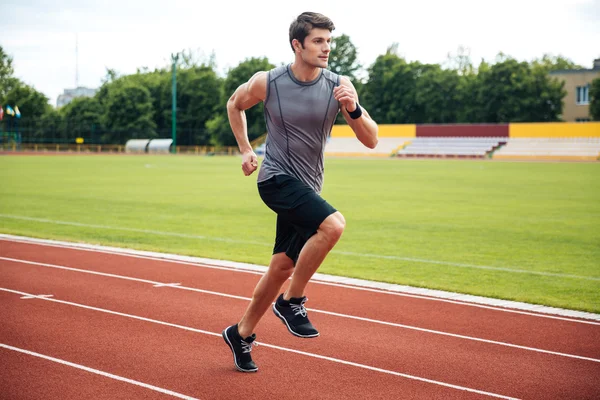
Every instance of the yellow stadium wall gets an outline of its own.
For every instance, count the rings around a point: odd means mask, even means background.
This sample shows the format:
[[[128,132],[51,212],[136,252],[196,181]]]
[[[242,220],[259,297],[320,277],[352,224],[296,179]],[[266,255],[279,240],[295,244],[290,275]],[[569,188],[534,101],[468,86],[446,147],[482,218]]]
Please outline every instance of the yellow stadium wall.
[[[378,137],[393,137],[412,138],[416,137],[416,125],[412,124],[380,124],[379,126]],[[355,137],[355,135],[351,128],[347,125],[334,125],[330,136],[336,138]]]
[[[557,123],[509,123],[509,138],[560,138],[583,137],[600,137],[600,122],[572,123],[559,122]]]

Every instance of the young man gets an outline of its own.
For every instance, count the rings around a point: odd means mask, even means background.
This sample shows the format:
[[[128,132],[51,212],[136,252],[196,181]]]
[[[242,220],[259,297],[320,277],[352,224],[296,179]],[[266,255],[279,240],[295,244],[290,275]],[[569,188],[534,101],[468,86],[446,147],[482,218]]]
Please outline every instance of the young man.
[[[330,19],[318,13],[305,12],[292,22],[289,33],[290,43],[296,58],[292,64],[257,73],[233,93],[227,104],[229,121],[242,154],[242,171],[247,177],[257,169],[257,158],[248,140],[245,111],[263,100],[268,133],[264,160],[258,175],[258,191],[264,203],[277,214],[275,246],[268,270],[256,286],[251,302],[239,323],[223,330],[223,337],[233,353],[236,369],[245,372],[254,372],[258,370],[250,354],[255,337],[254,330],[261,318],[271,305],[275,315],[282,320],[292,334],[305,339],[320,335],[309,321],[305,307],[304,288],[342,234],[346,224],[343,215],[320,197],[324,168],[323,157],[325,145],[337,115],[340,110],[360,141],[368,148],[376,148],[378,126],[359,104],[356,91],[350,80],[326,70],[330,53],[331,33],[335,28]],[[291,282],[286,292],[278,295],[282,286],[291,275]]]

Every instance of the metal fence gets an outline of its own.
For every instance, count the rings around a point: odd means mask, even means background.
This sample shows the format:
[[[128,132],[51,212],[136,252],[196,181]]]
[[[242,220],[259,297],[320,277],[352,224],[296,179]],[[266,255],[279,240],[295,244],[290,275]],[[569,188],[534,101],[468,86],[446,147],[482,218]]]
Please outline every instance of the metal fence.
[[[59,143],[23,143],[19,144],[13,142],[11,143],[0,143],[0,151],[13,152],[40,153],[38,154],[51,153],[91,154],[125,154],[125,145],[105,144],[81,144]],[[239,149],[235,147],[199,146],[176,146],[176,154],[199,155],[239,155]]]
[[[75,123],[68,121],[53,121],[41,119],[29,119],[21,120],[14,118],[4,118],[0,123],[0,143],[5,143],[11,140],[23,143],[32,143],[45,144],[49,143],[62,144],[77,143],[77,138],[85,144],[119,144],[123,145],[131,138],[150,138],[154,139],[163,138],[172,138],[172,132],[170,127],[166,129],[158,129],[151,132],[137,132],[133,134],[125,129],[107,130],[96,124]],[[210,135],[204,129],[189,129],[177,127],[177,144],[184,146],[209,145]]]

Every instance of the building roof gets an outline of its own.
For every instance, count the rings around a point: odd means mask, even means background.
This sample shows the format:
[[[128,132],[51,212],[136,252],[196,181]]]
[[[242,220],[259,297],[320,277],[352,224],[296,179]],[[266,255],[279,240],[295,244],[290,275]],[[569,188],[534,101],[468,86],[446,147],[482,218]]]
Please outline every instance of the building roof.
[[[583,73],[596,72],[600,73],[600,68],[596,68],[592,69],[584,69],[564,70],[558,70],[549,72],[550,75],[561,74],[578,74]]]

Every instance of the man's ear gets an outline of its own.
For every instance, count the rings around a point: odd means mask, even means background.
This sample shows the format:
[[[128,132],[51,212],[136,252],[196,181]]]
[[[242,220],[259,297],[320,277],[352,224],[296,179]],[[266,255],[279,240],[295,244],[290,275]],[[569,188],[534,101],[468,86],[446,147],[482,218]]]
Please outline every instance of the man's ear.
[[[301,51],[303,47],[301,43],[296,39],[293,39],[292,44],[296,53],[299,51]]]

